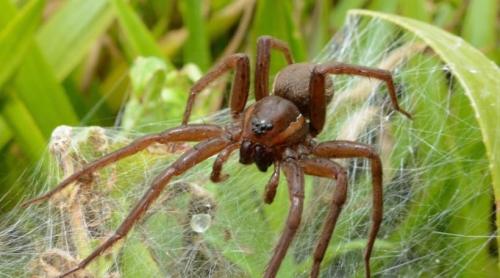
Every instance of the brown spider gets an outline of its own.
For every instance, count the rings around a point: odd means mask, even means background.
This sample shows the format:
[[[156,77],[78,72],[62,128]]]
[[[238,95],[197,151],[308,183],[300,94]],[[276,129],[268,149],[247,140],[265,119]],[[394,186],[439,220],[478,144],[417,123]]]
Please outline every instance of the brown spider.
[[[222,167],[233,151],[239,148],[240,155],[239,162],[245,165],[255,163],[258,169],[265,172],[270,165],[274,163],[274,171],[265,189],[264,201],[269,204],[274,201],[281,168],[288,182],[290,207],[284,230],[265,271],[264,277],[275,277],[301,221],[304,195],[304,174],[329,178],[337,180],[330,208],[319,240],[315,250],[311,277],[318,277],[321,263],[347,195],[347,171],[331,159],[362,157],[371,160],[373,191],[373,206],[372,223],[364,258],[366,277],[370,276],[370,259],[373,247],[383,216],[382,164],[377,152],[369,145],[347,141],[331,141],[318,143],[313,139],[322,131],[325,121],[326,107],[333,96],[333,84],[328,74],[348,74],[375,78],[384,81],[387,85],[393,108],[410,118],[410,114],[399,107],[391,73],[380,69],[337,63],[314,64],[310,63],[294,63],[289,49],[285,42],[264,35],[258,41],[255,75],[255,103],[245,109],[250,85],[250,65],[248,56],[244,54],[234,54],[224,59],[197,82],[191,89],[181,126],[159,133],[138,138],[130,144],[90,163],[64,180],[55,188],[42,196],[28,201],[25,205],[46,200],[80,178],[121,159],[139,152],[154,143],[202,141],[183,154],[159,175],[112,236],[105,241],[73,269],[62,275],[63,277],[84,268],[119,240],[126,236],[135,224],[144,214],[174,176],[179,176],[199,163],[217,154],[210,179],[216,183],[227,177],[221,173]],[[229,70],[235,71],[231,93],[230,108],[233,122],[225,127],[207,124],[188,124],[195,97],[212,82]],[[289,65],[280,71],[276,77],[273,88],[273,95],[269,95],[268,86],[271,49],[282,51]]]

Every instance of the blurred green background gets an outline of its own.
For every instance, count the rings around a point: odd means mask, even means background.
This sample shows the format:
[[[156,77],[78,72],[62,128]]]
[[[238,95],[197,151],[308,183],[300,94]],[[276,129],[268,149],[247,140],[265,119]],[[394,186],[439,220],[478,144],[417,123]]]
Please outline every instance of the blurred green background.
[[[44,153],[52,130],[59,125],[86,126],[90,125],[117,126],[145,131],[146,118],[137,123],[123,123],[118,115],[122,115],[134,105],[133,101],[146,102],[150,96],[140,95],[130,96],[131,88],[129,73],[133,61],[139,56],[153,56],[163,57],[168,72],[183,68],[190,63],[197,65],[201,72],[194,68],[186,68],[188,77],[178,87],[171,102],[175,107],[157,107],[166,119],[179,118],[188,89],[193,80],[223,56],[235,52],[245,52],[254,57],[256,37],[266,34],[281,38],[289,43],[297,61],[312,60],[342,25],[347,11],[355,7],[398,14],[431,23],[460,36],[482,51],[496,63],[500,61],[498,15],[499,2],[495,0],[453,0],[441,1],[419,0],[315,0],[293,1],[217,0],[208,1],[186,0],[172,1],[120,0],[63,0],[30,1],[0,0],[0,196],[4,196],[0,208],[5,211],[12,207],[26,191],[33,193],[34,189],[25,179]],[[206,113],[217,110],[226,103],[222,94],[217,94],[198,109]],[[171,79],[180,83],[175,74]],[[281,63],[277,58],[273,63]]]

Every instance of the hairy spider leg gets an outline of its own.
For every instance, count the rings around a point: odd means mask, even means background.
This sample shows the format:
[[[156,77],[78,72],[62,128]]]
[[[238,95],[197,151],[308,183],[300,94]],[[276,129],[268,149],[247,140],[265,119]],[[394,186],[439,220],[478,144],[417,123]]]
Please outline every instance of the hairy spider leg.
[[[326,114],[325,87],[325,79],[329,73],[336,75],[342,74],[355,75],[374,78],[385,82],[387,86],[393,109],[401,113],[410,119],[412,118],[410,113],[400,108],[391,72],[386,70],[355,65],[333,62],[328,63],[316,66],[313,71],[311,76],[309,88],[310,94],[310,111],[311,129],[313,133],[318,134],[322,131],[325,122]]]
[[[255,73],[254,78],[255,86],[255,98],[257,101],[269,95],[269,73],[271,53],[271,49],[275,49],[281,51],[284,55],[289,65],[294,63],[292,55],[287,43],[275,38],[268,36],[261,36],[258,40],[257,47],[257,51]]]
[[[220,63],[215,66],[206,74],[192,86],[188,99],[184,114],[183,116],[182,125],[187,125],[190,117],[196,96],[204,89],[214,81],[230,70],[234,69],[235,73],[231,91],[230,102],[230,108],[233,119],[236,119],[240,113],[244,110],[248,96],[250,81],[250,68],[249,59],[246,54],[239,53],[228,56],[222,59]]]
[[[280,239],[274,250],[274,253],[266,268],[264,276],[266,278],[274,278],[276,275],[291,243],[296,233],[301,221],[304,197],[304,174],[303,169],[299,166],[298,162],[293,159],[289,159],[283,162],[283,168],[285,176],[288,182],[290,205],[289,211],[286,223]]]
[[[194,166],[219,152],[232,142],[222,137],[217,137],[209,139],[197,144],[191,149],[187,151],[181,156],[162,173],[155,178],[150,187],[111,237],[110,237],[83,260],[79,264],[77,267],[65,273],[61,277],[65,277],[79,270],[84,268],[97,257],[111,247],[119,240],[126,236],[135,224],[141,218],[151,205],[159,196],[171,179],[175,176],[179,176]]]
[[[365,273],[366,277],[370,277],[370,259],[376,237],[380,227],[383,216],[383,196],[382,173],[382,163],[380,157],[373,148],[369,145],[348,141],[331,141],[318,144],[313,150],[313,154],[319,157],[332,158],[350,158],[363,157],[371,160],[372,181],[373,191],[372,223],[369,234],[367,245],[364,256],[365,268]]]
[[[43,195],[27,201],[22,204],[23,207],[46,200],[76,181],[81,177],[92,173],[110,164],[143,150],[154,143],[160,143],[196,141],[201,141],[213,137],[219,136],[223,133],[223,129],[221,127],[214,125],[204,125],[196,124],[194,125],[182,126],[173,128],[156,134],[143,136],[135,140],[128,145],[104,156],[84,166],[83,168],[66,178],[53,189]]]
[[[315,158],[313,159],[305,159],[300,161],[301,166],[306,174],[325,178],[336,179],[336,186],[332,197],[330,209],[324,222],[323,229],[313,255],[313,265],[311,271],[310,277],[315,278],[319,277],[320,265],[323,259],[336,226],[337,221],[347,197],[347,188],[348,184],[347,179],[347,173],[345,169],[337,163],[323,158]]]

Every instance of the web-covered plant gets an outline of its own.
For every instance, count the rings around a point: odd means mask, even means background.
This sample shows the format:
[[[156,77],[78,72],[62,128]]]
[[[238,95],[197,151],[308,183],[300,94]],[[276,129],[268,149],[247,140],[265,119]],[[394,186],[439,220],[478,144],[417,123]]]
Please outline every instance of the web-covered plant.
[[[356,141],[374,145],[382,157],[384,168],[384,218],[371,261],[373,274],[382,276],[433,277],[469,276],[486,277],[498,274],[491,182],[485,150],[474,114],[461,86],[435,53],[414,35],[381,20],[352,15],[345,26],[316,58],[317,63],[333,60],[391,70],[398,86],[400,105],[414,115],[411,121],[392,110],[385,86],[378,81],[346,76],[334,76],[335,96],[328,109],[327,124],[318,141],[339,139]],[[281,232],[288,208],[288,195],[285,180],[281,181],[274,204],[264,205],[262,193],[270,173],[261,173],[253,166],[242,166],[234,155],[223,171],[231,176],[224,182],[215,185],[208,180],[213,159],[203,163],[172,183],[126,238],[73,277],[261,277]],[[44,204],[14,210],[0,222],[0,276],[54,277],[73,267],[111,234],[149,185],[152,179],[189,146],[190,144],[157,145],[82,179]],[[339,160],[349,171],[349,195],[322,265],[322,277],[356,277],[364,275],[363,252],[367,241],[372,201],[369,162],[362,159]],[[54,131],[49,148],[51,158],[41,162],[33,183],[43,184],[46,191],[91,160],[125,145],[141,135],[118,129],[60,127]],[[280,269],[279,277],[307,277],[311,264],[311,253],[317,241],[335,186],[331,180],[307,178],[305,206],[301,228]],[[142,114],[125,113],[123,123],[133,122],[136,127],[148,124],[147,130],[160,130],[177,125],[180,121],[162,122],[143,107]],[[225,124],[230,120],[226,110],[203,118],[198,121]],[[169,93],[165,86],[161,94]]]

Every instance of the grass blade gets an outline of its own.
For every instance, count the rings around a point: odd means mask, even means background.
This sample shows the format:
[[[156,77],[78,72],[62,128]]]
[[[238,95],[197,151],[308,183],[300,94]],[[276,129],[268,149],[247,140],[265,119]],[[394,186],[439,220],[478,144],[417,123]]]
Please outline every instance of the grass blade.
[[[497,14],[499,6],[499,1],[495,0],[472,0],[467,9],[462,30],[462,37],[476,47],[487,53],[488,56],[492,56],[498,36],[497,21]]]
[[[46,144],[46,140],[29,112],[22,102],[14,95],[10,94],[6,99],[4,106],[3,104],[2,114],[5,120],[12,131],[17,141],[18,141],[28,157],[33,161],[40,159],[45,148]]]
[[[211,59],[208,36],[206,31],[202,12],[203,2],[194,0],[180,1],[180,7],[184,23],[187,28],[189,33],[187,41],[184,47],[184,58],[186,63],[191,62],[197,64],[204,72],[211,66]]]
[[[0,29],[5,27],[12,19],[16,13],[17,12],[15,6],[8,0],[0,0]]]
[[[0,33],[0,61],[2,61],[2,68],[0,71],[0,88],[14,71],[22,60],[25,53],[29,48],[32,36],[39,22],[42,10],[44,1],[34,0],[27,4],[22,10]]]
[[[79,120],[69,100],[63,87],[58,82],[52,68],[48,65],[39,49],[31,42],[31,50],[25,59],[14,82],[15,86],[15,92],[19,98],[30,112],[38,126],[46,138],[49,138],[52,131],[56,126],[64,124],[70,125],[74,125],[78,124]]]
[[[12,139],[13,135],[11,131],[3,117],[0,114],[0,151],[2,151],[5,145]]]
[[[90,47],[95,41],[108,27],[112,21],[113,17],[112,11],[108,1],[102,0],[91,1],[79,0],[74,0],[69,2],[43,26],[37,35],[37,41],[46,60],[53,70],[57,80],[62,80],[71,72],[84,57]]]
[[[431,17],[431,13],[425,9],[427,4],[425,0],[411,0],[409,1],[400,2],[400,8],[402,12],[402,15],[408,17],[427,22],[430,22]]]
[[[126,36],[129,46],[133,53],[131,53],[131,57],[142,56],[150,56],[165,57],[156,43],[152,35],[142,22],[135,12],[132,9],[129,4],[122,0],[112,0],[113,7],[119,22]]]
[[[331,14],[331,21],[333,25],[336,29],[340,28],[343,24],[345,20],[346,16],[348,10],[357,8],[361,8],[368,1],[364,0],[343,0],[338,2],[338,4],[334,6],[333,12]]]

